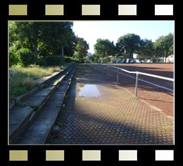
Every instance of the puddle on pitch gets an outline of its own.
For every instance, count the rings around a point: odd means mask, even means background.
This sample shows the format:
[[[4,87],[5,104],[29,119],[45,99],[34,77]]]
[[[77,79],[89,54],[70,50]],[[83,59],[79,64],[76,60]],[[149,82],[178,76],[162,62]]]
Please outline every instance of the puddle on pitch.
[[[96,84],[83,84],[79,83],[78,85],[77,83],[77,94],[78,96],[87,97],[97,97],[101,95],[99,90],[98,89]]]

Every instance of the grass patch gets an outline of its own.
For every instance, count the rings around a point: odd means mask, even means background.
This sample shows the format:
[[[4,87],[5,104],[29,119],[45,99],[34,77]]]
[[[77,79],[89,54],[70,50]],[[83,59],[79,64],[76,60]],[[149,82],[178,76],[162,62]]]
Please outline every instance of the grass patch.
[[[63,122],[62,121],[58,121],[56,124],[60,127],[63,126]]]
[[[46,144],[57,144],[58,140],[59,139],[52,137],[54,136],[49,135],[48,140],[47,138]]]
[[[42,103],[40,103],[36,106],[29,106],[35,111],[36,111],[41,108]]]
[[[10,68],[9,69],[9,91],[10,101],[16,97],[21,95],[32,89],[37,86],[40,86],[35,80],[42,78],[42,77],[51,75],[53,72],[57,72],[64,68],[68,67],[71,63],[65,63],[64,65],[60,66],[53,66],[45,67],[33,66],[33,65],[28,67],[14,66]]]
[[[15,76],[15,73],[22,74],[22,77],[24,74],[25,78],[27,78],[25,77],[32,78],[34,80],[38,79],[42,77],[51,75],[53,72],[61,70],[58,68],[60,67],[47,67],[49,68],[45,67],[26,67],[28,68],[24,67],[14,67],[9,69],[10,73],[14,72],[14,74]]]
[[[40,85],[38,83],[34,82],[34,79],[28,76],[27,75],[27,74],[17,71],[11,70],[9,72],[9,93],[10,99],[15,98],[13,97],[19,96],[25,93],[29,90],[30,90],[35,87]]]
[[[21,107],[24,107],[28,105],[28,103],[24,102],[18,102],[17,105]]]

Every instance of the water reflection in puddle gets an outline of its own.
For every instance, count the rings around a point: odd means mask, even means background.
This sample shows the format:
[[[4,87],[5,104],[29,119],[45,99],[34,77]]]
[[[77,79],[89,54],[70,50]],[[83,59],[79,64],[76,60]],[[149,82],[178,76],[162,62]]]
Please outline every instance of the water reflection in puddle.
[[[79,83],[78,85],[77,83],[77,94],[78,96],[87,97],[95,97],[100,96],[100,93],[97,87],[97,85],[93,84],[83,84]]]

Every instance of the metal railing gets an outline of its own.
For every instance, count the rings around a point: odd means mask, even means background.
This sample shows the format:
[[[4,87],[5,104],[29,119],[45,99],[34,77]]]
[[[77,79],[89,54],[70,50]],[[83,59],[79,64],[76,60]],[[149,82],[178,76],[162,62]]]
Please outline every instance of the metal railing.
[[[122,68],[109,65],[101,64],[93,64],[95,65],[97,70],[100,71],[100,68],[101,70],[103,66],[106,66],[107,68],[107,78],[109,78],[109,68],[113,68],[118,70],[117,71],[115,70],[111,70],[117,73],[117,76],[116,81],[118,85],[119,78],[119,74],[121,74],[131,78],[136,79],[135,84],[135,96],[137,97],[138,82],[141,81],[157,87],[173,92],[173,90],[169,88],[153,83],[142,79],[139,79],[139,75],[144,75],[150,77],[152,77],[165,80],[169,81],[174,82],[174,79],[172,78],[170,78],[162,76],[146,73],[141,72],[137,71],[129,71],[125,69]],[[132,74],[136,74],[136,77],[130,76],[132,75],[125,74],[121,72],[119,71],[121,71]],[[101,71],[102,73],[102,70]]]

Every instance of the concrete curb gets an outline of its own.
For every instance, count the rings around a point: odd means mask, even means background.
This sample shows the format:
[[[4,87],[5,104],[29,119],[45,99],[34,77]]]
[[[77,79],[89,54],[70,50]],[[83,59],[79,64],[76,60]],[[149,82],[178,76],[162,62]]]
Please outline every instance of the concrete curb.
[[[49,136],[53,130],[54,125],[58,117],[59,113],[61,110],[62,109],[60,109],[55,119],[52,124],[52,126],[49,131],[47,137],[45,139],[44,144],[45,144],[49,137]],[[70,80],[69,78],[69,83],[65,92],[63,102],[64,100],[69,88],[71,85],[73,78],[74,73],[76,69],[74,69],[73,75],[72,73]],[[61,107],[63,104],[62,102]]]
[[[75,71],[75,67],[74,67],[69,71],[71,72],[65,73],[66,77],[62,78],[61,85],[56,87],[59,89],[57,90],[56,90],[50,98],[49,97],[47,101],[45,104],[42,109],[37,115],[35,119],[23,134],[19,137],[15,143],[17,144],[26,145],[41,145],[45,144],[46,140],[47,140],[49,135],[52,131],[53,127],[61,109],[62,105],[64,101],[65,96],[68,90],[71,83],[72,78]]]

